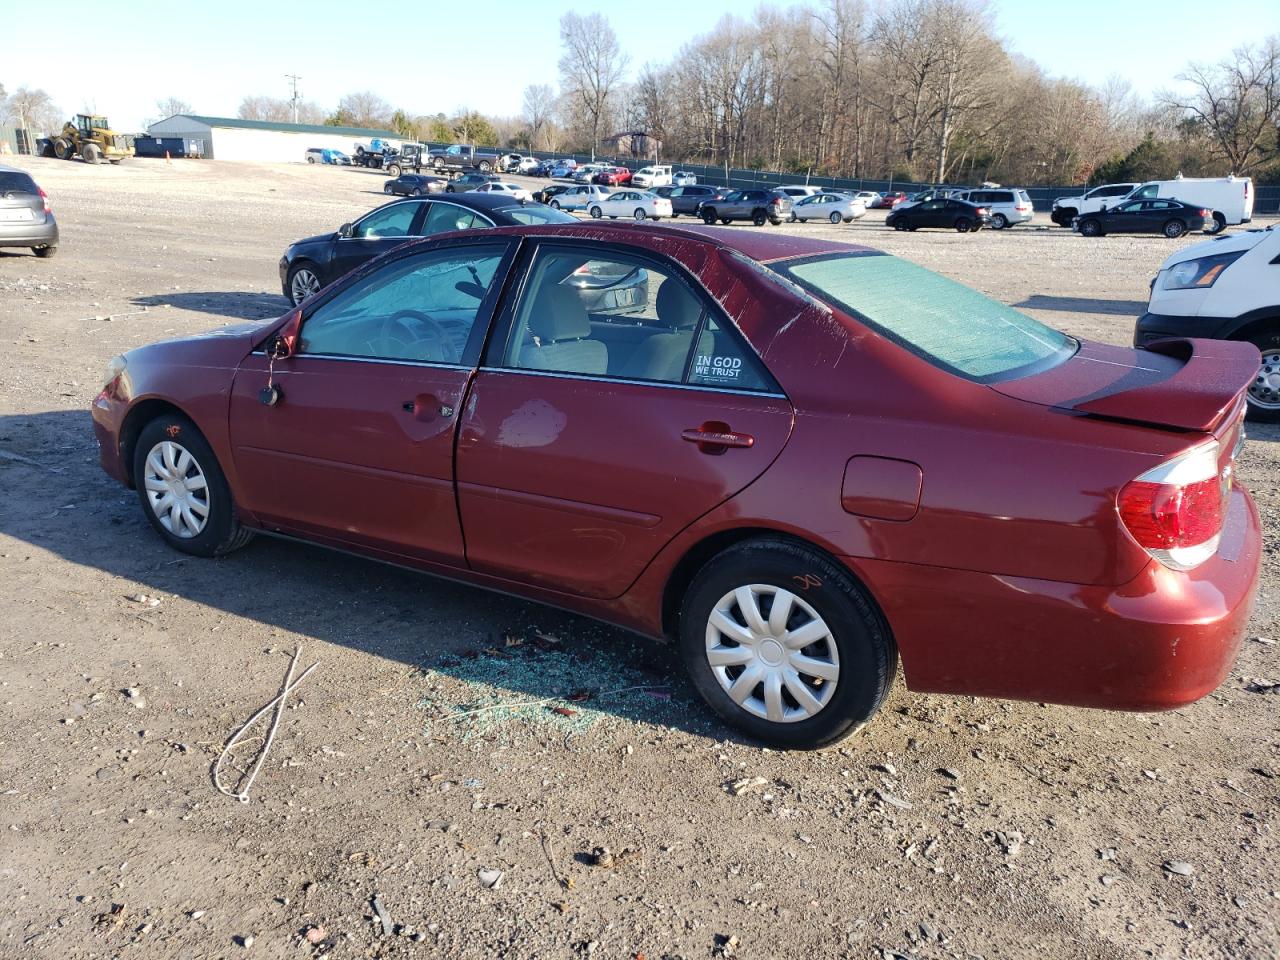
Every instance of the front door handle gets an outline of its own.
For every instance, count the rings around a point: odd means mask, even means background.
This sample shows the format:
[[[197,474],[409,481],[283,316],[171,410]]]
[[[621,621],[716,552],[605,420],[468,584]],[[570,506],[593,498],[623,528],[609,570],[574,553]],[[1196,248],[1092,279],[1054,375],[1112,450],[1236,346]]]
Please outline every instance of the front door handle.
[[[728,424],[714,421],[705,423],[699,427],[684,430],[681,435],[683,440],[697,444],[700,451],[704,453],[719,454],[730,448],[751,448],[756,440],[752,435],[733,431]]]
[[[435,415],[446,417],[451,417],[455,411],[451,405],[440,403],[432,396],[423,396],[412,400],[407,400],[402,403],[402,408],[405,412],[412,413],[417,418],[423,420],[429,420]]]

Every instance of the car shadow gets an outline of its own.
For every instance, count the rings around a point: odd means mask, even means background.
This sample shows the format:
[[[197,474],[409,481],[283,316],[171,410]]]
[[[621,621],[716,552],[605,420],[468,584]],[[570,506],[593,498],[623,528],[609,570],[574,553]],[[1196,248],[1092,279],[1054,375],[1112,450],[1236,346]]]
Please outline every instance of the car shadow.
[[[433,736],[485,734],[504,724],[519,724],[560,737],[584,732],[599,721],[627,721],[667,726],[720,738],[735,736],[703,704],[680,670],[675,649],[622,630],[527,601],[307,544],[261,536],[230,556],[212,560],[186,556],[168,547],[146,522],[136,495],[105,475],[97,465],[97,445],[87,411],[51,411],[0,416],[0,485],[6,492],[0,515],[0,539],[12,552],[21,543],[126,581],[106,591],[107,603],[126,603],[132,594],[173,595],[258,625],[266,642],[275,630],[357,650],[413,668],[410,676],[421,681],[423,713]],[[318,648],[303,641],[312,657]]]
[[[130,300],[133,304],[150,308],[167,307],[195,312],[220,315],[239,319],[254,320],[273,318],[286,312],[290,307],[288,300],[281,294],[230,291],[222,292],[213,291],[209,292],[178,292],[139,296]]]
[[[1032,295],[1013,307],[1053,311],[1130,316],[1136,318],[1146,312],[1147,301],[1121,300],[1107,300],[1092,298]]]

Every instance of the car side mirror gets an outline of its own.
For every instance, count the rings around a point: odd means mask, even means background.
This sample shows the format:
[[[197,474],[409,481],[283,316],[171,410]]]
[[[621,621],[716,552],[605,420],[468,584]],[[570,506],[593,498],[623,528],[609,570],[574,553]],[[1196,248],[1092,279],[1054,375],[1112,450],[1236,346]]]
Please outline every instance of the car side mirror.
[[[273,361],[284,360],[296,353],[300,331],[302,313],[300,309],[294,311],[282,325],[263,343],[263,347],[269,358]]]
[[[350,238],[353,230],[353,223],[345,223],[338,228],[338,236],[341,238]]]

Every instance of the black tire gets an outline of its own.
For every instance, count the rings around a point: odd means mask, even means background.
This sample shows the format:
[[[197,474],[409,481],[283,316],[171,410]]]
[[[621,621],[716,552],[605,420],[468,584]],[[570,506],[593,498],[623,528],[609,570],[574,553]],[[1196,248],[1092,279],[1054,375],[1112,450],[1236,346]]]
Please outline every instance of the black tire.
[[[452,193],[456,192],[452,183],[446,184],[445,191],[447,193]]]
[[[394,178],[398,178],[401,174],[402,170],[399,164],[393,163],[386,167],[388,175]]]
[[[90,164],[97,164],[101,162],[102,158],[101,148],[93,143],[85,143],[81,149],[81,155],[84,161]]]
[[[49,258],[55,256],[58,250],[57,245],[48,245],[46,246],[33,248],[33,252],[37,257],[44,258]]]
[[[751,219],[753,224],[758,227],[763,226],[769,218],[764,210],[758,209],[753,211]]]
[[[1260,389],[1264,387],[1266,374],[1275,372],[1280,365],[1280,325],[1267,332],[1255,335],[1249,339],[1263,355],[1260,371],[1247,396],[1246,413],[1247,419],[1254,422],[1280,423],[1280,391]],[[1258,405],[1261,399],[1267,406]]]
[[[54,139],[53,144],[53,150],[56,158],[62,160],[73,160],[74,152],[69,142],[64,138],[59,137]]]
[[[316,157],[309,155],[306,158],[306,163],[315,165],[316,161]]]
[[[487,174],[491,171],[491,165],[487,162],[481,162],[478,166],[479,172]]]
[[[191,421],[179,414],[167,413],[152,420],[141,429],[133,453],[133,477],[144,513],[155,529],[169,545],[182,552],[198,556],[211,557],[222,555],[244,546],[253,536],[253,532],[240,524],[226,479],[209,444]],[[154,448],[166,442],[177,444],[190,454],[204,475],[208,515],[202,530],[193,536],[179,536],[170,531],[159,518],[151,504],[146,487],[147,459]]]
[[[732,223],[732,218],[728,217],[721,217],[719,221],[722,225],[728,225]]]
[[[1009,223],[1006,217],[1002,214],[997,213],[992,216],[990,222],[990,226],[996,230],[1002,230],[1009,226]]]
[[[390,184],[385,184],[383,190],[384,194],[389,195],[393,195],[394,192]]]
[[[636,208],[633,214],[633,218],[638,221],[643,221],[648,219],[647,213],[641,208]]]
[[[1086,219],[1079,224],[1079,231],[1082,236],[1091,237],[1098,237],[1103,236],[1103,230],[1100,221],[1093,219]]]
[[[1170,239],[1175,239],[1179,238],[1187,232],[1186,224],[1181,221],[1176,219],[1172,219],[1164,224],[1162,231],[1165,236]]]
[[[300,299],[295,299],[293,294],[295,282],[298,274],[304,270],[310,273],[316,278],[317,282],[321,282],[318,273],[318,267],[310,261],[302,260],[291,265],[286,274],[286,285],[289,291],[288,298],[293,306],[297,306],[312,294],[308,294]]]
[[[589,213],[590,217],[594,219],[601,219],[603,215],[602,209],[597,205],[590,206]]]
[[[888,627],[865,591],[843,567],[810,547],[787,539],[763,538],[737,544],[712,559],[697,574],[683,598],[680,609],[679,644],[682,659],[696,688],[716,713],[733,726],[772,746],[790,749],[816,749],[832,745],[855,732],[876,714],[889,692],[896,674],[897,650]],[[709,617],[721,599],[739,587],[756,584],[779,587],[791,592],[820,615],[830,632],[830,640],[838,653],[839,675],[829,700],[808,718],[792,722],[772,721],[749,712],[728,696],[706,656]]]
[[[702,211],[702,219],[706,225],[716,225],[717,219],[714,209],[710,209]]]
[[[768,220],[772,225],[777,226],[781,225],[783,222],[781,218],[772,217]]]
[[[954,226],[955,230],[959,233],[969,233],[973,228],[973,222],[969,219],[965,217],[960,217],[955,221]]]
[[[553,197],[549,202],[549,206],[554,209],[560,209],[560,204],[558,200]]]
[[[1216,235],[1224,231],[1227,225],[1224,214],[1218,212],[1214,212],[1210,221],[1206,221],[1204,232],[1210,235]]]
[[[425,191],[421,188],[416,188],[412,191],[411,195],[416,197],[420,197],[424,195]]]
[[[842,220],[840,213],[836,212],[832,212],[829,218],[830,223],[834,225],[839,224]]]

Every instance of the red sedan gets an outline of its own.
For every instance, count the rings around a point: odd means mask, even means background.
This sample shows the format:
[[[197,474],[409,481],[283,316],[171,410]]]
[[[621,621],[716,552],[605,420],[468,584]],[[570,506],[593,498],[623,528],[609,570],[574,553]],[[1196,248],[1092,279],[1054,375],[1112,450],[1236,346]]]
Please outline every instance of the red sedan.
[[[972,290],[893,256],[839,242],[710,228],[578,224],[499,228],[409,243],[349,274],[278,320],[145,346],[114,360],[92,411],[105,471],[133,489],[156,532],[179,551],[213,557],[243,546],[255,532],[300,538],[568,608],[655,637],[673,637],[696,686],[720,716],[769,744],[809,748],[837,741],[876,714],[902,662],[910,689],[1138,710],[1178,707],[1212,692],[1231,666],[1255,595],[1260,559],[1260,520],[1249,494],[1233,480],[1247,389],[1260,364],[1250,343],[1170,339],[1143,351],[1074,340]]]
[[[632,171],[625,167],[618,166],[606,169],[595,175],[593,181],[598,184],[609,186],[622,186],[632,183]]]
[[[900,203],[907,199],[907,195],[903,192],[891,192],[882,194],[880,198],[871,204],[871,208],[880,209],[891,209]]]

